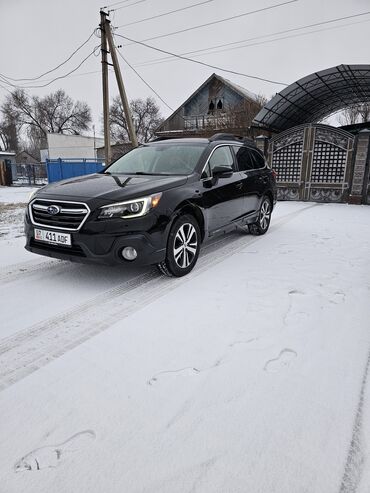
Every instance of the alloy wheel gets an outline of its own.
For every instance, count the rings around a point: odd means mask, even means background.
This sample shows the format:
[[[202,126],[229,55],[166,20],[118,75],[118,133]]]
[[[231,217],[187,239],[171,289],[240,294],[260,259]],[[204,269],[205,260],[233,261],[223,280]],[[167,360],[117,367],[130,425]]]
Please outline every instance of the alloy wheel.
[[[176,263],[179,267],[184,269],[188,267],[193,261],[195,257],[197,252],[198,242],[197,234],[195,229],[193,225],[189,223],[184,223],[178,230],[176,234],[173,246],[173,252]]]
[[[263,201],[260,212],[260,226],[262,230],[266,230],[268,226],[270,221],[271,211],[271,207],[270,203],[268,199],[267,199]]]

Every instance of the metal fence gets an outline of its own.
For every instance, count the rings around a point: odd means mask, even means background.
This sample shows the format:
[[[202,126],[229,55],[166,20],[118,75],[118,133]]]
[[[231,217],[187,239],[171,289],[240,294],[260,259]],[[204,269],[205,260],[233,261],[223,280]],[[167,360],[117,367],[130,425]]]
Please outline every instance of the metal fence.
[[[49,183],[69,178],[76,177],[99,172],[104,169],[103,159],[77,159],[67,158],[65,159],[47,159],[46,161],[47,175]]]
[[[44,185],[48,183],[46,163],[18,163],[16,164],[12,164],[12,174],[13,184],[19,186],[40,185]]]

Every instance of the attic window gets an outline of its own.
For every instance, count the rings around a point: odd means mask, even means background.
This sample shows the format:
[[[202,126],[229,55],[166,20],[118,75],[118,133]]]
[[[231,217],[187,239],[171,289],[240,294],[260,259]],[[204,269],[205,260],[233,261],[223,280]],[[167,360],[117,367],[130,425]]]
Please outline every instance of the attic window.
[[[215,107],[214,102],[213,104],[213,100],[212,99],[209,105],[209,110],[210,112],[214,111]]]
[[[220,110],[223,108],[223,104],[221,100],[222,99],[220,99],[217,104],[217,109]]]

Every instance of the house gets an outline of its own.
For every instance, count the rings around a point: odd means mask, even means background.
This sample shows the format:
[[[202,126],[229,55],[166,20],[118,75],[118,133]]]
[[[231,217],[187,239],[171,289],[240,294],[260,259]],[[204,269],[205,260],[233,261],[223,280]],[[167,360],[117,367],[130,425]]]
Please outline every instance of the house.
[[[208,136],[220,131],[243,135],[251,135],[250,124],[254,117],[262,107],[261,98],[251,92],[232,82],[214,73],[171,115],[158,127],[155,133],[157,137],[181,137]]]
[[[40,151],[41,152],[42,160],[49,159],[96,159],[96,149],[104,144],[104,139],[99,137],[91,136],[72,135],[53,133],[47,133],[47,148]]]
[[[114,161],[128,152],[132,149],[133,149],[131,142],[127,142],[129,143],[118,143],[111,145],[111,161]],[[97,158],[100,159],[104,160],[105,158],[105,146],[102,146],[97,148]]]
[[[0,151],[0,160],[5,162],[8,163],[15,163],[15,161],[16,153],[11,151]]]
[[[15,157],[15,160],[17,164],[37,164],[41,161],[38,160],[32,155],[28,152],[24,150],[19,152],[18,152]]]
[[[16,153],[11,151],[0,151],[0,163],[4,163],[6,167],[7,166],[10,171],[9,172],[9,176],[5,177],[2,178],[2,184],[10,185],[12,181],[16,179],[16,164],[15,166],[16,158]]]

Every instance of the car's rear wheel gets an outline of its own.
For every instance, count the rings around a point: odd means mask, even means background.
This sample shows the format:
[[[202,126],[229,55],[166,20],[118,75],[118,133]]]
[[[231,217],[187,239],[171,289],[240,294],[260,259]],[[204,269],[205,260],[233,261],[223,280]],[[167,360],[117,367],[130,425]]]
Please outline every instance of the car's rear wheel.
[[[272,207],[271,201],[268,197],[264,197],[261,204],[257,221],[254,223],[249,225],[249,232],[253,235],[262,235],[266,233],[269,227],[271,219]]]
[[[168,239],[167,246],[166,257],[164,261],[158,264],[159,271],[168,276],[182,277],[187,274],[192,270],[196,263],[199,255],[201,238],[199,226],[196,220],[193,216],[186,214],[176,219],[171,228]]]

